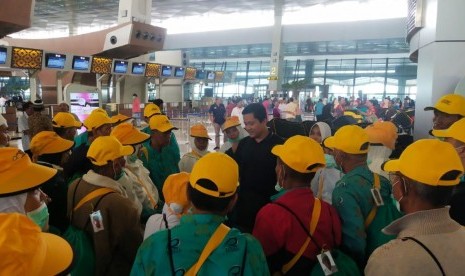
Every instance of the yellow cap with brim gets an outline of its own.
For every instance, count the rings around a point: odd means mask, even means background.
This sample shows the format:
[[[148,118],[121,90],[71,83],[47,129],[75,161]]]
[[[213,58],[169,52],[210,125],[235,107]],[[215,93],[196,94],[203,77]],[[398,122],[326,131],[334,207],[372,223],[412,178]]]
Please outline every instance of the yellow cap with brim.
[[[57,170],[52,168],[32,163],[28,155],[17,148],[6,147],[4,148],[0,148],[0,196],[12,195],[33,189],[38,187],[56,175]]]
[[[69,243],[64,239],[56,235],[42,232],[40,228],[30,219],[23,214],[15,213],[0,213],[0,256],[0,267],[3,275],[58,275],[69,270],[73,261],[73,251]]]
[[[382,169],[387,172],[400,172],[405,176],[420,183],[432,186],[450,186],[457,185],[464,170],[461,160],[453,146],[446,142],[440,141],[436,139],[423,139],[415,142],[410,145],[404,150],[399,159],[387,161],[382,165]]]
[[[153,116],[151,117],[149,122],[149,126],[151,130],[156,130],[162,132],[166,132],[175,129],[179,129],[175,127],[171,124],[171,123],[167,116],[163,115],[159,115],[157,116]]]
[[[165,199],[165,203],[169,204],[174,203],[179,204],[185,212],[190,202],[187,196],[187,187],[189,180],[190,174],[186,172],[179,172],[181,173],[172,174],[167,177],[163,185],[162,191]]]
[[[443,96],[436,102],[435,106],[431,106],[427,107],[424,108],[425,111],[432,110],[438,110],[438,111],[452,115],[458,115],[465,116],[465,97],[461,95],[457,94],[448,94]]]
[[[113,124],[113,120],[110,119],[106,113],[105,114],[101,112],[94,112],[89,115],[89,117],[84,120],[84,125],[87,129],[87,131],[91,131],[100,127],[106,124]]]
[[[110,118],[113,122],[113,124],[119,124],[132,119],[132,117],[129,117],[125,115],[118,113],[118,114],[113,116]]]
[[[204,138],[208,139],[212,140],[211,139],[208,134],[208,132],[205,126],[200,124],[194,124],[190,129],[190,136],[193,137]]]
[[[72,127],[81,128],[83,124],[82,123],[82,122],[76,120],[74,116],[70,113],[66,112],[58,112],[53,118],[52,122],[52,126],[58,128],[67,128]]]
[[[127,123],[123,123],[119,125],[113,128],[113,129],[110,135],[115,137],[120,141],[122,145],[135,145],[140,144],[150,139],[150,135],[142,132],[140,131],[131,124]]]
[[[204,194],[217,198],[222,198],[229,197],[235,194],[238,186],[239,174],[238,164],[229,156],[223,153],[217,152],[207,154],[198,160],[195,164],[190,175],[190,180],[189,182],[192,188]]]
[[[87,158],[89,158],[94,165],[101,166],[108,164],[108,162],[113,161],[121,157],[130,155],[134,152],[134,148],[131,146],[124,146],[113,136],[100,136],[94,140],[91,144],[87,153]]]
[[[350,154],[364,154],[368,152],[369,143],[368,134],[361,127],[354,125],[348,125],[342,127],[336,132],[334,136],[329,137],[323,141],[323,145],[328,148],[333,149],[337,149]]]
[[[282,145],[277,145],[272,148],[272,153],[280,158],[287,166],[296,171],[302,173],[307,173],[316,172],[320,168],[324,167],[326,163],[323,150],[320,144],[319,144],[312,139],[305,136],[297,135],[291,137]]]
[[[57,134],[53,131],[42,131],[35,135],[32,139],[30,143],[30,149],[33,154],[39,156],[45,154],[52,154],[61,153],[70,150],[74,145],[74,141],[69,141],[71,140],[64,139]]]
[[[448,129],[442,130],[437,130],[433,129],[430,133],[436,137],[447,138],[452,138],[459,141],[463,143],[465,143],[465,118],[462,118],[451,125]]]
[[[398,136],[397,132],[397,128],[392,122],[386,121],[378,121],[368,126],[364,129],[368,135],[369,143],[372,144],[381,144],[386,147],[390,149],[395,149],[395,144]]]
[[[223,130],[227,130],[229,128],[241,125],[239,118],[236,116],[231,116],[233,117],[228,117],[222,127],[223,127]]]
[[[357,119],[357,123],[361,123],[363,118],[361,115],[356,113],[352,111],[344,111],[344,115],[347,116],[349,116],[355,119],[356,121]]]
[[[161,110],[160,109],[156,104],[150,103],[144,107],[144,117],[150,118],[151,117],[154,115],[159,115],[161,114]]]

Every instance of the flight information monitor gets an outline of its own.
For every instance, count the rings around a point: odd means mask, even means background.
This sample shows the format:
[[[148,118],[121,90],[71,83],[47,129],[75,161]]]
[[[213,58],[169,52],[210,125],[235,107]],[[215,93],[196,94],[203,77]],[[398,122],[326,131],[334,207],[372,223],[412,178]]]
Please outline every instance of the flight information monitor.
[[[161,71],[161,77],[163,77],[167,78],[172,77],[173,73],[173,67],[168,65],[163,65]]]
[[[184,78],[185,74],[185,68],[183,67],[175,67],[174,77],[177,78]]]
[[[132,74],[137,75],[144,75],[145,69],[145,63],[133,63],[132,66]]]
[[[62,54],[52,53],[46,53],[45,56],[45,67],[51,69],[64,69],[66,61],[66,55]]]
[[[0,64],[6,64],[7,58],[7,48],[3,47],[0,47]]]
[[[90,57],[86,56],[74,56],[72,62],[72,69],[78,71],[89,71],[90,69]]]
[[[126,74],[128,70],[128,61],[119,60],[115,60],[113,66],[113,73],[118,74]]]

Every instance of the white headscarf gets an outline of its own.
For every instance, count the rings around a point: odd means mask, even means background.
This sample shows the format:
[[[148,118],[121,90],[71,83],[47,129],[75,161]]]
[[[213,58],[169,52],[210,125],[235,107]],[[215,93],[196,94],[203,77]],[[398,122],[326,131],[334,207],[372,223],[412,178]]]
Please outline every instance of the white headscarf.
[[[378,145],[370,145],[369,148],[367,158],[367,162],[369,169],[373,172],[381,175],[387,178],[389,177],[388,173],[387,173],[381,169],[382,164],[389,159],[390,154],[391,156],[392,150],[384,146]]]
[[[25,214],[24,206],[26,202],[27,197],[27,193],[23,193],[15,195],[4,197],[0,197],[0,213],[18,213]]]
[[[318,126],[321,134],[321,139],[322,141],[328,137],[331,136],[331,130],[330,126],[326,123],[322,122],[318,122],[314,124],[310,130],[310,135],[312,130],[315,126]]]
[[[208,145],[205,150],[199,150],[195,144],[195,137],[189,136],[189,143],[191,147],[192,151],[196,152],[198,155],[203,156],[208,153],[209,153],[208,149]]]
[[[249,136],[248,132],[242,127],[240,126],[234,126],[238,129],[239,133],[237,140],[237,143],[245,137]],[[221,146],[219,151],[224,153],[232,147],[232,143],[229,138],[228,138],[226,142]]]

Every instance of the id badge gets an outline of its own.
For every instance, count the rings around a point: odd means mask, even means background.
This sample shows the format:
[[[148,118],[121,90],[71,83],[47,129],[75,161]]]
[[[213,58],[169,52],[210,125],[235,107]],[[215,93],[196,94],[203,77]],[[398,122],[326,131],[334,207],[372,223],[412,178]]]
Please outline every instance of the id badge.
[[[384,202],[381,196],[380,191],[379,189],[375,188],[374,187],[371,191],[373,198],[374,202],[378,207],[384,205]]]
[[[104,230],[103,219],[100,210],[99,210],[90,214],[90,218],[93,228],[94,232],[96,233],[100,231]]]
[[[330,251],[323,251],[321,254],[317,255],[317,258],[320,265],[324,273],[324,275],[331,275],[337,272],[338,270]]]

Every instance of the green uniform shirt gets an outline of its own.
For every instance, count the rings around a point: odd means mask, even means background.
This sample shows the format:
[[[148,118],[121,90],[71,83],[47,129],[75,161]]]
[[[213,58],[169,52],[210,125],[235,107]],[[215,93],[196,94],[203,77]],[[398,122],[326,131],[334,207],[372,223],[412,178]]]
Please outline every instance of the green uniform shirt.
[[[232,228],[219,246],[212,252],[199,271],[198,275],[240,275],[242,267],[244,265],[244,275],[269,275],[268,267],[266,261],[262,248],[259,242],[249,234],[242,234],[239,230]],[[217,228],[224,221],[224,217],[210,214],[198,214],[194,215],[186,215],[181,218],[180,224],[171,230],[171,241],[174,269],[177,275],[182,275],[190,269],[197,261],[206,244]],[[163,230],[154,234],[144,241],[139,250],[130,275],[173,275],[171,272],[169,255],[167,247],[168,241],[168,230]]]
[[[367,166],[360,166],[346,174],[337,182],[332,195],[332,203],[339,213],[342,223],[342,248],[347,252],[363,267],[366,263],[367,259],[374,249],[396,237],[386,235],[381,232],[382,229],[393,221],[402,216],[395,206],[391,195],[391,183],[385,178],[380,175],[380,192],[384,202],[383,206],[378,207],[376,215],[369,227],[366,230],[364,224],[366,218],[374,206],[374,201],[371,191],[374,181],[373,172],[371,172]]]
[[[158,191],[162,191],[163,186],[164,182],[168,176],[175,173],[179,173],[179,168],[178,164],[180,160],[180,153],[178,145],[174,134],[172,134],[170,140],[170,144],[167,146],[162,148],[160,153],[150,146],[150,140],[144,143],[144,146],[147,150],[147,154],[146,159],[143,155],[141,158],[144,166],[149,170],[151,179],[156,186]],[[149,128],[146,128],[142,131],[151,135],[151,131]],[[164,201],[163,195],[164,194],[160,193],[160,198]]]

